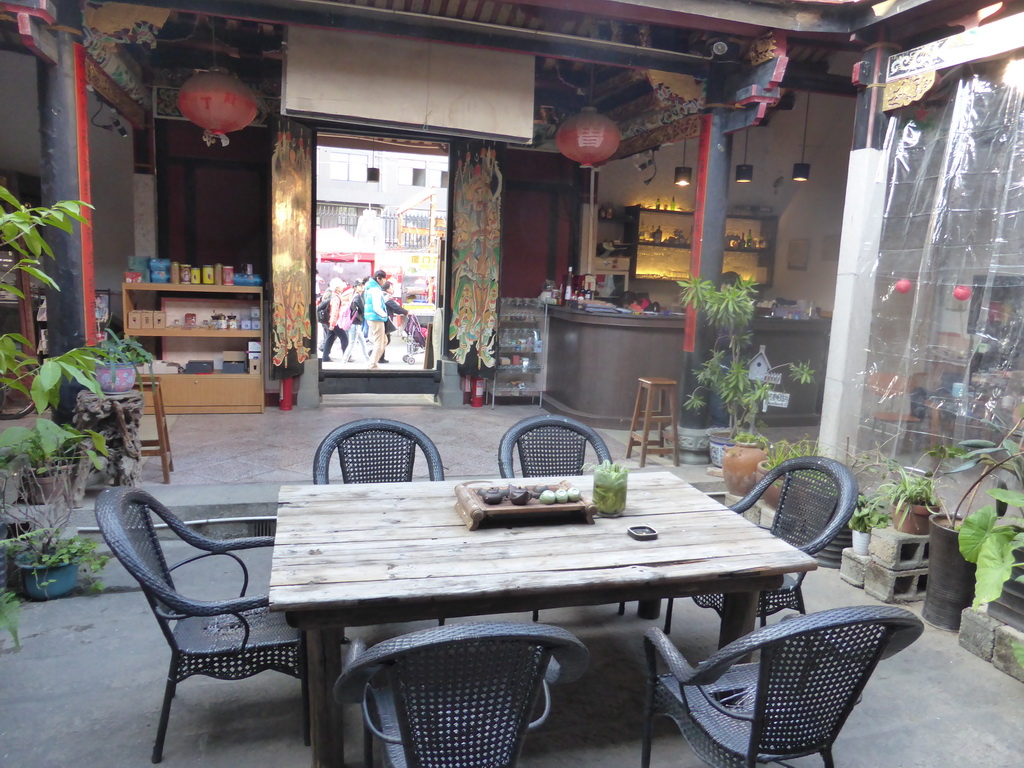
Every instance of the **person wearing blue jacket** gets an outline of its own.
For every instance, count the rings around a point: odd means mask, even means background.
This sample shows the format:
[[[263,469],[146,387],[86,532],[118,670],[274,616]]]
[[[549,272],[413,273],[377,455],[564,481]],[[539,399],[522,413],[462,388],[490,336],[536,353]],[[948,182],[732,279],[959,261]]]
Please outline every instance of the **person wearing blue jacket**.
[[[382,286],[387,280],[385,270],[378,270],[373,274],[373,279],[368,282],[364,294],[364,314],[369,330],[369,339],[373,347],[370,357],[368,369],[374,370],[379,368],[379,360],[384,355],[386,343],[385,325],[388,319],[386,300]]]

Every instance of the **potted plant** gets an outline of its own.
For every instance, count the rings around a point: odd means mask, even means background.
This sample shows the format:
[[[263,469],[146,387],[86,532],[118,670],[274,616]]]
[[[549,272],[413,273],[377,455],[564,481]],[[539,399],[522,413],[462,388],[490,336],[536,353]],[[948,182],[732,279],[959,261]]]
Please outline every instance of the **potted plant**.
[[[722,475],[728,493],[742,498],[752,489],[758,480],[757,469],[766,456],[767,439],[760,435],[742,432],[736,435],[734,444],[725,449],[722,461]]]
[[[891,516],[894,526],[898,531],[918,535],[928,534],[928,517],[941,509],[941,502],[936,492],[935,477],[914,467],[906,468],[892,461],[891,465],[892,479],[879,485],[876,491],[877,496],[885,500],[892,509]]]
[[[888,499],[877,495],[869,495],[859,494],[856,506],[848,525],[852,533],[852,545],[855,553],[864,556],[868,556],[871,531],[877,528],[887,527],[892,520],[885,510],[888,504]]]
[[[137,339],[127,336],[119,336],[108,328],[106,332],[106,337],[98,348],[102,359],[96,366],[96,377],[101,390],[106,394],[118,394],[130,391],[134,387],[137,374],[137,366],[152,363],[153,355],[143,348]]]
[[[21,605],[15,594],[5,589],[0,583],[0,630],[7,631],[11,636],[16,649],[20,647],[18,632]],[[5,556],[0,552],[0,557]]]
[[[807,363],[788,363],[773,367],[764,379],[751,379],[744,353],[750,339],[749,325],[754,314],[756,285],[753,280],[743,278],[717,288],[713,282],[694,276],[678,283],[682,289],[681,303],[703,314],[707,323],[716,330],[717,338],[711,357],[697,371],[697,387],[685,400],[683,407],[691,410],[703,408],[708,404],[707,393],[711,394],[721,406],[728,424],[727,441],[733,442],[741,429],[753,434],[757,414],[763,410],[773,387],[774,372],[786,369],[793,380],[799,383],[811,383],[815,374]],[[716,442],[721,443],[720,436],[709,430],[709,437],[712,441],[712,464],[724,457],[724,444],[716,450]]]
[[[102,589],[102,583],[95,579],[102,570],[109,557],[96,552],[97,542],[77,535],[64,536],[64,528],[68,519],[64,519],[52,527],[37,527],[0,542],[14,557],[14,562],[22,572],[24,590],[28,597],[38,600],[46,600],[67,595],[77,584],[79,571],[84,569],[90,577],[90,588],[97,591]]]

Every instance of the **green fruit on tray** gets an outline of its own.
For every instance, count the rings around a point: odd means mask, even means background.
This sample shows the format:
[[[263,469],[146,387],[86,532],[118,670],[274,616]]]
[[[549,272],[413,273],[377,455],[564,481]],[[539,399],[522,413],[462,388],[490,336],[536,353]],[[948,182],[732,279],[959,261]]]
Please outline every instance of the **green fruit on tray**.
[[[539,496],[539,500],[541,504],[552,504],[556,503],[556,493],[548,489],[543,491]]]
[[[577,502],[580,500],[581,496],[580,490],[574,487],[570,487],[567,491],[568,501],[571,502]]]
[[[559,489],[555,491],[555,499],[557,503],[566,503],[569,499],[567,491],[564,489]]]

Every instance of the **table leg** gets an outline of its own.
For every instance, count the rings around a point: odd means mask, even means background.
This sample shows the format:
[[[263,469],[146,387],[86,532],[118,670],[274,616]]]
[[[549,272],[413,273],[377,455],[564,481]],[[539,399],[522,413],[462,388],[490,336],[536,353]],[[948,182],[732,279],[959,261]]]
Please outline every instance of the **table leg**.
[[[660,615],[661,599],[655,599],[653,600],[642,600],[638,602],[637,613],[638,618],[649,620],[658,619]]]
[[[719,642],[719,648],[723,647],[729,643],[752,632],[754,628],[760,591],[751,591],[729,592],[724,594],[724,604],[721,619],[721,624]]]
[[[343,628],[325,628],[307,631],[307,656],[309,683],[312,757],[312,768],[344,768],[344,740],[341,713],[341,705],[336,703],[333,696],[333,686],[341,671],[341,648],[344,637]]]

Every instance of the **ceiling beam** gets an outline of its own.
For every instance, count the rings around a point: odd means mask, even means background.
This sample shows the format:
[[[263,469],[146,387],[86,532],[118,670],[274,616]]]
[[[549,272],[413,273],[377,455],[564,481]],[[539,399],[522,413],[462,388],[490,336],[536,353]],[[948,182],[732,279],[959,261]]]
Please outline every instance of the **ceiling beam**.
[[[709,57],[537,30],[505,27],[444,17],[359,6],[342,5],[326,0],[147,0],[149,5],[194,13],[275,23],[338,29],[395,37],[425,40],[621,67],[652,69],[701,76],[706,74]]]

